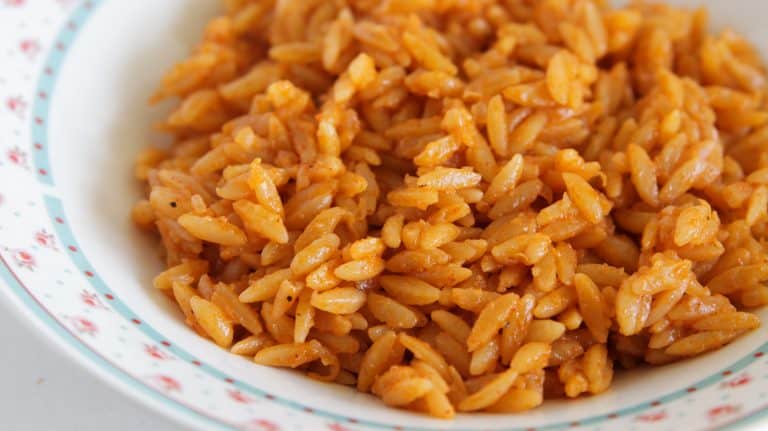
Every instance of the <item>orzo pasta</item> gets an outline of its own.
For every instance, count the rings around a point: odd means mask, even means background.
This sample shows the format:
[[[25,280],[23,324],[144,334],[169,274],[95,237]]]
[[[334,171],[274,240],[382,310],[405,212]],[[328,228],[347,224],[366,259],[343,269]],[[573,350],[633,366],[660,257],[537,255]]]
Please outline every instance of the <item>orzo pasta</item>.
[[[167,73],[152,101],[176,98],[181,102],[160,127],[175,139],[170,147],[149,149],[137,159],[136,175],[146,187],[146,197],[132,211],[137,225],[160,234],[168,267],[153,283],[179,305],[187,324],[201,335],[259,364],[299,369],[314,378],[344,384],[380,397],[386,404],[450,419],[458,411],[518,412],[534,408],[548,398],[598,394],[609,388],[615,369],[671,362],[721,347],[761,324],[749,310],[768,303],[768,77],[755,49],[732,30],[708,33],[707,12],[641,2],[614,9],[605,0],[224,0],[225,12],[209,23],[194,53]]]

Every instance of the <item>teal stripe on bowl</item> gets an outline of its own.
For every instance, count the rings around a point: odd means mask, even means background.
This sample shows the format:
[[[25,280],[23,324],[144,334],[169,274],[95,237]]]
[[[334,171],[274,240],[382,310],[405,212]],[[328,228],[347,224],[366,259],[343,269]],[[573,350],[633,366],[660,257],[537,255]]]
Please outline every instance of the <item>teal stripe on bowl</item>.
[[[61,200],[45,195],[44,200],[50,218],[61,244],[68,246],[75,246],[77,251],[66,251],[73,263],[97,292],[103,295],[111,295],[114,299],[108,302],[128,322],[139,318],[106,284],[87,259],[84,250],[80,247],[70,229]],[[729,366],[692,385],[645,402],[606,414],[588,417],[574,421],[585,426],[598,424],[616,417],[631,416],[658,407],[658,403],[666,404],[687,395],[690,390],[701,390],[723,380],[722,372],[726,370],[734,373],[743,369],[756,360],[756,353],[768,351],[768,342],[758,349]],[[311,408],[314,415],[340,422],[349,422],[349,417],[303,405],[295,401],[272,394],[245,382],[235,381],[231,384],[252,395],[265,398],[282,405],[309,414],[306,408]],[[218,379],[226,381],[229,377],[226,373],[199,360],[183,349],[172,343],[166,349],[184,361],[197,365],[201,370]],[[145,322],[136,327],[154,341],[162,345],[166,339],[156,330]],[[362,419],[355,419],[356,423],[374,428],[393,429],[398,427],[388,424]],[[570,425],[573,421],[568,421],[537,427],[540,431],[561,429]],[[405,431],[437,431],[439,428],[423,427],[404,428]],[[504,431],[521,431],[528,428],[509,428]]]
[[[45,185],[54,185],[49,156],[48,126],[50,106],[60,68],[64,61],[68,50],[75,41],[77,34],[103,0],[88,0],[77,7],[56,37],[45,61],[40,76],[34,100],[31,130],[34,147],[33,156],[38,180]],[[188,406],[166,397],[102,357],[72,334],[53,316],[48,313],[14,277],[10,268],[5,265],[0,274],[13,291],[41,320],[64,340],[98,366],[129,385],[151,395],[171,408],[211,424],[228,427]],[[115,297],[109,303],[117,313],[129,322],[140,318],[112,292],[91,266],[75,239],[66,221],[62,201],[47,195],[44,199],[53,225],[62,244],[77,246],[79,253],[67,252],[71,260],[98,293]],[[582,425],[596,425],[614,418],[633,415],[658,406],[657,402],[667,403],[685,396],[689,388],[683,388],[647,402],[641,403],[604,415],[593,416],[575,421]],[[275,396],[244,382],[234,381],[232,385],[252,395],[268,398],[272,401],[290,408],[339,422],[350,422],[348,417],[330,412],[312,409],[312,413],[307,412],[308,407],[291,400]],[[402,429],[406,431],[437,431],[430,427],[407,428],[356,418],[355,423],[366,426],[385,429]],[[740,371],[756,360],[755,353],[768,351],[768,342],[759,349],[723,370]],[[157,330],[142,322],[137,326],[146,336],[159,343],[166,341]],[[689,387],[698,390],[708,387],[722,380],[722,373],[718,372]],[[167,349],[182,360],[197,364],[198,359],[172,343]],[[223,381],[229,378],[227,374],[202,362],[198,367],[204,372]],[[768,411],[761,409],[748,417],[742,418],[734,425],[748,423],[768,415]],[[554,430],[566,428],[572,423],[568,421],[537,427],[537,430]],[[523,428],[510,428],[506,431],[521,431]],[[65,223],[56,223],[57,216],[63,219]],[[87,270],[92,276],[85,276]]]
[[[31,131],[33,161],[35,168],[35,174],[39,181],[47,185],[53,185],[54,181],[49,156],[49,143],[48,128],[50,108],[50,103],[55,91],[55,86],[61,67],[65,60],[68,50],[75,41],[80,29],[85,25],[96,8],[101,4],[103,0],[90,0],[84,2],[76,8],[57,35],[49,48],[47,56],[43,64],[43,68],[40,72],[32,108]]]
[[[59,339],[97,366],[122,382],[132,389],[138,391],[164,406],[191,416],[215,430],[228,431],[237,430],[234,426],[227,425],[171,398],[164,395],[159,391],[144,383],[139,379],[110,361],[82,341],[37,300],[17,277],[4,257],[0,254],[0,277],[5,283],[13,294],[47,327],[57,335]]]

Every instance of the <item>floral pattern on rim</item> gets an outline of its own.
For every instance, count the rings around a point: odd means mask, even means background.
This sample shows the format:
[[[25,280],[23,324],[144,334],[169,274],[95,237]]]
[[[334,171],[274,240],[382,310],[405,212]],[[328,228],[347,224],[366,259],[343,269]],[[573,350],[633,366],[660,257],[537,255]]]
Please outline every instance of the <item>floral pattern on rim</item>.
[[[180,393],[220,390],[209,397],[219,402],[229,400],[232,405],[257,405],[284,409],[280,426],[272,420],[246,418],[248,414],[255,417],[254,411],[243,410],[244,420],[235,424],[208,417],[209,424],[230,429],[265,429],[272,431],[298,425],[313,430],[313,425],[305,418],[323,413],[297,404],[292,410],[279,405],[280,399],[262,392],[262,399],[254,400],[246,394],[254,391],[246,387],[233,391],[229,386],[234,382],[220,383],[226,379],[219,379],[220,388],[199,388],[192,372],[176,371],[177,365],[143,376],[132,375],[119,367],[121,358],[143,352],[149,365],[181,356],[157,333],[147,336],[148,325],[142,325],[139,317],[122,308],[118,299],[110,290],[95,289],[91,280],[100,280],[90,265],[78,265],[79,248],[63,240],[72,236],[62,214],[53,211],[45,215],[42,204],[32,208],[24,204],[30,196],[0,187],[4,204],[0,209],[0,227],[11,227],[13,232],[4,236],[0,259],[3,263],[0,273],[7,285],[1,289],[11,293],[42,321],[90,361],[155,398],[173,396],[167,404],[191,412],[203,420],[202,408],[184,404]],[[0,176],[17,178],[30,189],[44,193],[34,182],[53,186],[48,154],[47,115],[57,73],[78,31],[100,1],[75,2],[68,0],[48,0],[42,7],[53,6],[57,20],[63,23],[61,32],[56,36],[41,24],[38,35],[26,33],[6,42],[17,49],[18,58],[11,59],[20,66],[1,73],[16,73],[40,69],[38,85],[19,95],[17,88],[0,87],[0,100],[6,100],[6,109],[0,109],[0,119],[19,124],[31,124],[31,136],[26,139],[21,132],[3,148],[12,164],[0,164]],[[690,414],[725,425],[764,411],[765,400],[755,400],[754,406],[740,403],[752,376],[764,373],[768,366],[763,359],[766,345],[736,363],[723,372],[709,377],[688,388],[684,388],[647,403],[598,417],[590,417],[571,424],[587,429],[606,421],[631,423],[634,417],[651,417],[661,403],[674,412],[674,405],[696,397],[695,408],[687,407]],[[0,5],[0,13],[14,13],[19,20],[41,9],[41,5],[24,0],[4,0]],[[72,287],[54,292],[40,281],[51,268],[66,275],[61,284]],[[364,429],[373,424],[363,420],[352,420],[353,427],[335,422],[332,426],[348,430]],[[29,174],[17,166],[26,166],[27,154],[33,155],[35,180],[30,181]],[[208,367],[191,356],[185,359],[192,370]],[[731,401],[723,403],[719,400],[721,391],[733,392]],[[561,423],[548,425],[537,429],[552,429],[570,425]],[[681,420],[666,415],[658,421]],[[45,203],[56,202],[61,209],[59,200],[48,197]],[[350,422],[345,417],[331,418],[341,422]],[[55,248],[61,243],[66,255]],[[34,100],[30,113],[27,100]],[[46,232],[56,232],[56,239]],[[0,85],[6,81],[0,74]]]

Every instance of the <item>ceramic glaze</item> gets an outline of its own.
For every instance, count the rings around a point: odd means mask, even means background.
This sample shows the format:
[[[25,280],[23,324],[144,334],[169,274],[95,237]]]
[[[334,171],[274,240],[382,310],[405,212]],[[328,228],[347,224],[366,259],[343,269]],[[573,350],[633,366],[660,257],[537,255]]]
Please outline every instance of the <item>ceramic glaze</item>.
[[[215,0],[88,0],[0,0],[0,240],[0,289],[34,323],[86,367],[163,414],[200,429],[277,431],[298,430],[360,431],[365,430],[641,430],[702,430],[717,427],[762,423],[768,404],[768,329],[761,328],[715,352],[667,366],[619,373],[611,389],[599,396],[563,401],[547,401],[540,409],[516,415],[464,414],[449,422],[387,408],[380,401],[347,388],[317,382],[293,372],[263,367],[220,349],[184,326],[180,313],[166,297],[152,288],[151,278],[162,268],[157,240],[136,230],[128,217],[140,190],[132,175],[132,159],[147,143],[164,139],[150,128],[170,106],[148,107],[146,100],[165,70],[186,55],[219,5]],[[760,21],[768,12],[768,3],[758,0],[702,1],[685,3],[710,6],[715,24],[732,26],[768,52],[768,29]],[[768,309],[758,314],[768,322]]]

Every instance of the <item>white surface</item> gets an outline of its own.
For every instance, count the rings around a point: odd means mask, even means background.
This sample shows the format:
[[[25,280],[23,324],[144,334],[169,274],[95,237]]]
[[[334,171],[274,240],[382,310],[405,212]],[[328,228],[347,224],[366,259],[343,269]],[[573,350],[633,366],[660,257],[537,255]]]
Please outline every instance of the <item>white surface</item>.
[[[3,430],[16,431],[133,431],[142,429],[156,431],[180,431],[185,429],[139,404],[134,400],[104,383],[81,366],[75,363],[57,347],[46,339],[27,322],[23,322],[21,316],[4,297],[0,294],[0,337],[5,347],[0,350],[0,416]]]
[[[359,415],[367,420],[404,426],[483,429],[503,429],[511,425],[503,421],[490,421],[482,415],[471,415],[446,424],[407,412],[386,408],[378,400],[338,386],[322,384],[295,373],[259,367],[200,338],[183,324],[175,307],[156,291],[147,290],[151,279],[160,268],[154,245],[139,236],[127,217],[137,188],[128,163],[145,143],[153,139],[148,126],[161,117],[157,109],[147,109],[146,99],[166,66],[183,57],[214,10],[190,7],[201,0],[166,0],[159,9],[157,0],[138,0],[130,3],[115,1],[104,2],[78,36],[77,42],[67,54],[67,61],[61,69],[52,104],[49,124],[51,161],[57,192],[64,202],[70,226],[82,249],[102,279],[129,308],[137,311],[145,324],[157,329],[168,340],[238,381],[246,382],[284,399],[296,399],[296,394],[312,394],[301,398],[301,402],[316,410],[332,412],[340,416],[349,415],[348,405],[355,405]],[[581,419],[587,410],[592,415],[606,414],[656,398],[661,387],[667,392],[684,389],[750,353],[768,337],[768,329],[763,328],[736,341],[727,349],[641,374],[628,373],[615,381],[612,390],[598,397],[585,397],[576,402],[549,402],[540,408],[515,418],[514,426],[527,427]],[[196,379],[197,368],[186,363],[173,366],[173,377],[184,384],[183,398],[186,403],[240,423],[252,415],[229,402],[226,396],[227,384],[221,379]],[[141,375],[155,373],[152,367],[141,368],[137,362],[144,354],[139,348],[124,352],[124,357],[131,358],[127,369]],[[744,28],[763,32],[752,36],[754,41],[765,40],[766,29],[755,23]],[[93,58],[99,58],[100,74],[91,74]],[[113,342],[99,350],[106,353],[122,347]],[[147,30],[128,38],[124,34],[140,26]],[[289,419],[275,413],[270,417],[284,425]],[[307,430],[317,426],[318,418],[307,418]],[[109,94],[109,103],[92,103]],[[70,151],[72,142],[77,142],[81,151]],[[205,391],[224,395],[212,400]],[[83,117],[89,119],[88,127],[81,127]],[[222,411],[228,405],[233,408],[232,414]],[[109,188],[104,188],[104,178],[109,178]],[[126,246],[114,247],[115,241]],[[768,309],[761,315],[768,318]]]
[[[53,168],[58,184],[57,192],[64,198],[75,234],[97,270],[131,308],[140,311],[143,322],[161,330],[166,337],[216,367],[227,370],[239,381],[255,382],[273,393],[290,398],[303,391],[314,391],[307,404],[345,413],[352,403],[368,417],[427,422],[427,418],[406,418],[404,413],[392,411],[352,393],[320,385],[294,374],[256,368],[250,363],[213,347],[183,326],[176,314],[166,312],[170,305],[155,292],[147,294],[147,281],[158,261],[148,245],[141,246],[132,226],[126,223],[130,199],[125,199],[135,190],[126,161],[144,141],[148,114],[143,100],[164,67],[157,66],[172,61],[171,47],[176,53],[187,52],[191,33],[198,34],[201,26],[190,24],[189,14],[202,23],[209,13],[184,6],[200,0],[178,0],[163,2],[160,14],[132,13],[162,4],[153,0],[129,3],[114,1],[104,5],[78,39],[62,72],[52,111],[51,132]],[[0,350],[0,430],[152,430],[181,429],[119,394],[73,364],[32,331],[3,303],[0,307],[0,338],[13,348]],[[716,370],[751,351],[757,340],[765,340],[765,332],[760,332],[712,355],[659,370],[618,383],[612,393],[564,406],[554,403],[514,420],[518,422],[556,417],[581,417],[584,411],[610,411],[618,406],[651,399],[660,387],[681,388],[702,376],[682,370]],[[220,380],[207,385],[197,383],[193,370],[185,374],[185,401],[203,399],[209,386],[222,395],[213,401],[224,403],[227,386]],[[99,176],[92,173],[92,166],[115,174],[113,187],[105,190]],[[136,361],[144,358],[141,348],[134,348],[125,368],[131,371],[149,369],[138,367]],[[102,79],[92,79],[90,59],[101,58]],[[483,423],[483,427],[508,426],[502,421],[493,422],[478,416],[465,423]],[[125,347],[113,342],[99,351],[108,356]],[[125,29],[146,28],[132,40],[125,39]],[[109,104],[81,103],[96,100],[103,94],[114,96]],[[85,150],[78,154],[67,150],[70,142],[77,142]],[[253,412],[280,417],[280,408]],[[118,238],[129,247],[118,247],[103,238]],[[181,374],[183,363],[174,363],[166,368]],[[94,119],[92,127],[81,127],[81,118]],[[110,334],[111,326],[102,324],[100,320],[100,334]],[[133,347],[142,345],[143,340],[137,337]],[[126,193],[103,195],[115,189]]]

